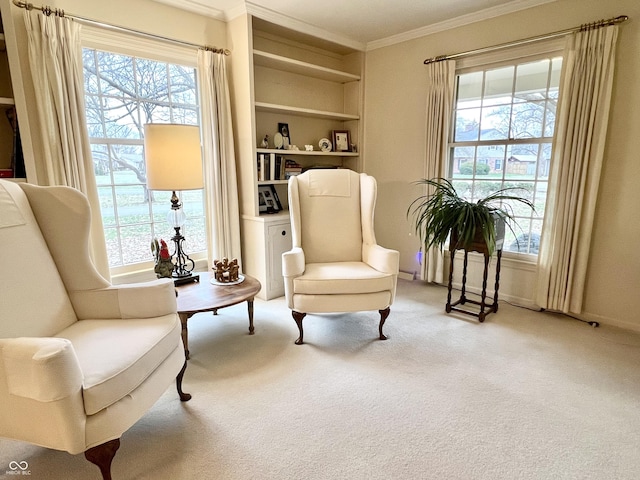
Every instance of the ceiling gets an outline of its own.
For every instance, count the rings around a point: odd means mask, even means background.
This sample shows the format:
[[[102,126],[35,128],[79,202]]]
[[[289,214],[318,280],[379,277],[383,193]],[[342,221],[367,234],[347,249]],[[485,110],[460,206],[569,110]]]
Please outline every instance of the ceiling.
[[[339,43],[363,50],[414,38],[445,29],[555,1],[551,0],[249,0],[155,0],[180,8],[211,16],[226,21],[246,12],[273,22]]]

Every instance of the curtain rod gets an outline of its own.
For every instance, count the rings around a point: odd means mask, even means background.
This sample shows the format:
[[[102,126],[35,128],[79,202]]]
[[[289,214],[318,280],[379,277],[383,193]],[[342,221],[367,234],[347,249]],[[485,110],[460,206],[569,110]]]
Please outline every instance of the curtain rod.
[[[628,20],[629,17],[625,15],[617,16],[617,17],[581,25],[581,26],[523,39],[515,41],[468,51],[447,55],[441,55],[424,60],[424,64],[428,64],[446,60],[458,58],[475,54],[484,53],[504,48],[517,46],[539,41],[567,35],[578,31],[622,23]]]
[[[129,33],[133,33],[140,36],[176,44],[203,49],[217,53],[223,54],[227,56],[231,54],[231,51],[227,49],[207,46],[170,38],[133,29],[103,22],[72,14],[65,13],[63,9],[52,8],[48,6],[37,6],[30,3],[17,0],[13,0],[13,4],[20,8],[30,10],[34,9],[39,11],[48,16],[52,14],[57,16],[70,18],[85,24],[102,27],[112,30]]]

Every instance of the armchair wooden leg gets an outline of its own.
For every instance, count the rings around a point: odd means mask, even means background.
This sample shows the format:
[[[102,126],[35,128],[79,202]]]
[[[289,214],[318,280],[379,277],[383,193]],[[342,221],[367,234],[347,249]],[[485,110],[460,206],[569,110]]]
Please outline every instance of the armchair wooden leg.
[[[387,308],[383,310],[379,310],[379,312],[381,316],[379,326],[379,330],[380,340],[386,340],[387,338],[383,333],[382,329],[385,322],[390,313],[390,309],[388,306]]]
[[[303,331],[302,322],[304,318],[306,315],[306,313],[296,312],[298,311],[292,311],[292,315],[298,327],[299,331],[299,337],[295,342],[295,344],[300,345],[304,343],[303,340]]]
[[[183,377],[187,366],[187,362],[185,359],[185,362],[181,370],[176,378],[176,384],[178,393],[181,401],[188,401],[192,398],[191,394],[183,392],[182,389],[182,383]]]
[[[92,463],[98,466],[102,474],[103,480],[111,480],[111,463],[120,445],[120,439],[115,439],[105,443],[89,449],[84,452],[86,459]]]

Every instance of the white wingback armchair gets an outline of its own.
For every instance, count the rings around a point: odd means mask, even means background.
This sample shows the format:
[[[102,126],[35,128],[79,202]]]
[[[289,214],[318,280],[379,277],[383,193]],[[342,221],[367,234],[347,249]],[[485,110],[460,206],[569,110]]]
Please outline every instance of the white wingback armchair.
[[[292,250],[284,253],[282,258],[286,300],[299,330],[299,337],[295,343],[303,344],[303,332],[302,321],[307,313],[349,312],[375,310],[380,312],[379,339],[387,339],[382,330],[395,296],[399,264],[399,252],[378,246],[374,233],[374,211],[377,193],[377,184],[373,177],[346,169],[314,169],[289,179],[288,190],[292,232]]]
[[[90,213],[87,199],[77,190],[66,187],[44,187],[0,181],[0,261],[5,273],[0,295],[0,435],[75,454],[84,452],[87,459],[99,467],[104,479],[111,479],[110,465],[120,443],[119,437],[144,415],[175,378],[181,399],[188,400],[190,395],[182,392],[181,384],[186,364],[173,284],[168,280],[114,287],[97,273],[89,257],[88,248]]]

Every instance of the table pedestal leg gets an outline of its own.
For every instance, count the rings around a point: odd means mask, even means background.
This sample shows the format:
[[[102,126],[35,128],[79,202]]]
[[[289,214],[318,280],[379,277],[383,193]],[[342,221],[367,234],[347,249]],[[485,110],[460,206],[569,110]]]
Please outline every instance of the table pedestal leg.
[[[253,335],[254,333],[253,315],[254,309],[254,299],[252,298],[247,301],[248,305],[249,326],[249,331],[250,335]]]
[[[190,315],[181,313],[179,313],[179,317],[181,322],[182,329],[181,330],[181,334],[184,348],[185,356],[186,361],[190,358],[188,346],[188,330],[187,323]]]

